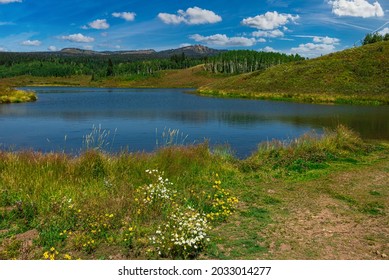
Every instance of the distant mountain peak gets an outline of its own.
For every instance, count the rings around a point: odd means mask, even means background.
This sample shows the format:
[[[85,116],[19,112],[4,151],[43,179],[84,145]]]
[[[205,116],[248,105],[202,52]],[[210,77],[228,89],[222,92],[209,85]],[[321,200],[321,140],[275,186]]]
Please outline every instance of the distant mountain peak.
[[[165,57],[175,55],[179,55],[183,53],[187,56],[197,57],[206,56],[210,56],[218,54],[218,53],[226,51],[227,50],[222,50],[214,49],[201,45],[192,45],[188,46],[185,46],[180,48],[161,51],[157,53],[160,55]]]

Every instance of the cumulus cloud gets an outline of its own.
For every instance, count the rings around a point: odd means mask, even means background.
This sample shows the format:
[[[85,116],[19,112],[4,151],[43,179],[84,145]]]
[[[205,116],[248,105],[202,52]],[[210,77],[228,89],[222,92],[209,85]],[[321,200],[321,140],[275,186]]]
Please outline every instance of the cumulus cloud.
[[[313,42],[316,43],[321,43],[330,45],[334,44],[338,44],[340,43],[340,39],[336,38],[332,38],[327,36],[325,37],[314,36],[313,38]]]
[[[332,6],[332,11],[335,15],[342,16],[360,17],[364,18],[373,17],[380,17],[384,16],[384,12],[381,6],[377,0],[372,4],[365,0],[332,0],[327,2]]]
[[[23,41],[21,44],[21,45],[26,46],[39,46],[41,45],[41,41],[37,40],[25,40],[27,41]]]
[[[295,22],[299,19],[299,15],[283,14],[279,14],[279,13],[275,11],[273,12],[268,12],[264,14],[255,16],[256,17],[250,17],[243,19],[241,23],[243,25],[255,28],[262,30],[273,30],[285,25],[291,21],[291,22]]]
[[[387,27],[385,27],[385,28],[379,31],[378,30],[378,34],[383,35],[381,36],[386,36],[384,35],[389,34],[389,28]]]
[[[60,38],[63,40],[65,40],[78,43],[87,43],[94,42],[95,39],[91,37],[85,36],[83,34],[79,33],[78,34],[74,34],[66,36],[61,36]]]
[[[314,57],[330,53],[334,51],[335,50],[335,46],[333,45],[325,44],[305,43],[307,44],[301,44],[297,47],[291,49],[291,53],[297,53],[303,56],[312,57]]]
[[[239,37],[229,37],[224,34],[217,34],[209,36],[204,36],[197,34],[193,35],[189,37],[197,42],[200,42],[208,45],[227,46],[253,46],[257,41],[257,40],[253,38]]]
[[[58,51],[57,47],[53,46],[49,46],[48,49],[50,51]]]
[[[273,48],[269,46],[265,46],[267,47],[260,49],[261,51],[268,52],[279,52]]]
[[[215,23],[222,21],[222,19],[220,16],[209,10],[198,8],[200,7],[195,7],[189,8],[185,11],[183,10],[177,10],[177,14],[159,13],[157,17],[166,24],[177,24],[184,23],[190,25],[208,24]]]
[[[284,35],[284,33],[278,29],[274,29],[276,30],[266,31],[256,31],[252,33],[253,36],[258,37],[266,37],[270,38],[283,37]]]
[[[312,42],[304,44],[301,44],[297,47],[291,49],[291,53],[295,54],[296,53],[297,53],[303,56],[310,57],[316,57],[318,56],[327,54],[332,52],[335,51],[336,47],[340,42],[340,39],[336,38],[332,38],[327,36],[324,37],[320,36],[313,36],[301,35],[296,37],[307,38],[312,38]]]
[[[103,30],[107,29],[111,26],[107,23],[107,20],[105,19],[98,19],[92,22],[88,23],[88,26],[84,26],[83,29],[87,29],[90,28],[94,29]]]
[[[17,2],[22,2],[22,0],[0,0],[0,4],[5,4]]]
[[[116,12],[112,13],[112,16],[117,18],[121,18],[127,21],[134,21],[136,16],[136,13],[130,12]]]

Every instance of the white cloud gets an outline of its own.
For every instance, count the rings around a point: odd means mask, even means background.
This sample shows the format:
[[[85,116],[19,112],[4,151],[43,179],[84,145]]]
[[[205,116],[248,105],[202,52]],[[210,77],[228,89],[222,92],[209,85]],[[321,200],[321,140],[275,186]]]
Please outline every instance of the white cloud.
[[[256,17],[251,17],[243,19],[241,23],[244,25],[255,28],[263,30],[272,30],[280,27],[285,25],[291,21],[294,22],[299,19],[299,16],[297,15],[294,16],[290,14],[279,14],[279,13],[275,11],[273,12],[268,12],[264,14],[255,16]]]
[[[26,46],[39,46],[41,45],[41,41],[37,40],[25,40],[27,41],[23,41],[21,44],[21,45]]]
[[[340,39],[336,38],[332,38],[327,36],[325,37],[314,36],[313,38],[313,42],[316,43],[321,43],[331,45],[335,44],[339,44],[340,43]]]
[[[335,45],[325,44],[305,43],[307,44],[301,44],[297,47],[291,49],[291,53],[295,54],[296,53],[300,54],[302,56],[311,57],[315,57],[333,52],[335,49]]]
[[[197,34],[193,35],[189,37],[197,42],[199,42],[210,45],[225,46],[253,46],[257,41],[257,40],[253,38],[239,37],[228,37],[224,34],[217,34],[209,36],[204,36]]]
[[[308,43],[304,44],[301,44],[297,47],[291,49],[291,53],[295,54],[296,53],[297,53],[303,56],[310,57],[315,57],[333,52],[336,48],[336,44],[337,46],[340,42],[340,39],[336,38],[332,38],[327,36],[323,37],[319,36],[299,35],[295,36],[297,37],[304,38],[311,38],[313,42]]]
[[[88,27],[91,28],[100,30],[104,30],[109,28],[111,26],[107,23],[106,19],[98,19],[92,22],[88,23]],[[87,29],[88,28],[84,26],[83,29]]]
[[[260,49],[261,51],[268,52],[279,52],[273,48],[269,46],[265,46],[267,47]]]
[[[6,49],[2,47],[0,47],[0,52],[7,52],[7,49]]]
[[[389,28],[387,27],[385,27],[385,28],[379,31],[378,30],[378,34],[383,35],[381,36],[386,36],[384,35],[389,34]]]
[[[49,46],[48,49],[50,51],[58,51],[57,47],[53,46]]]
[[[127,21],[134,21],[136,16],[136,13],[130,12],[116,12],[112,13],[112,16],[117,18],[121,18]]]
[[[5,4],[17,2],[22,2],[22,0],[0,0],[0,4]]]
[[[284,36],[284,33],[281,31],[277,29],[269,31],[256,31],[252,33],[253,36],[258,37],[267,37],[271,38],[282,37]]]
[[[266,39],[262,38],[260,38],[255,41],[262,43],[266,42]]]
[[[87,43],[94,42],[95,39],[91,37],[84,36],[83,34],[79,33],[78,34],[74,34],[66,36],[61,36],[60,38],[63,40],[65,40],[78,43]]]
[[[364,18],[373,17],[380,17],[384,16],[384,12],[381,6],[377,0],[372,4],[365,0],[332,0],[327,2],[332,6],[332,11],[335,15],[342,16],[360,17]]]
[[[209,10],[198,8],[200,7],[192,7],[194,8],[189,8],[185,11],[182,10],[178,10],[177,14],[159,13],[158,18],[162,20],[166,24],[178,24],[183,23],[191,25],[195,25],[212,23],[216,23],[222,21],[222,19],[220,16]]]

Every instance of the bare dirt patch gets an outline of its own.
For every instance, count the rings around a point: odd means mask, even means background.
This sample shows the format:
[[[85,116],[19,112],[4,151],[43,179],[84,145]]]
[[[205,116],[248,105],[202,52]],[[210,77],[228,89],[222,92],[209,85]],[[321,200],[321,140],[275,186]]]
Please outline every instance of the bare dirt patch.
[[[279,215],[275,217],[276,222],[268,227],[264,233],[267,239],[271,240],[267,257],[273,259],[382,259],[388,259],[389,251],[389,227],[388,212],[389,206],[388,193],[389,185],[388,162],[378,166],[333,174],[328,178],[314,182],[305,183],[297,187],[299,191],[287,198],[289,215]],[[374,215],[364,210],[366,205],[382,205],[381,213]],[[368,191],[379,188],[380,197],[372,197]]]

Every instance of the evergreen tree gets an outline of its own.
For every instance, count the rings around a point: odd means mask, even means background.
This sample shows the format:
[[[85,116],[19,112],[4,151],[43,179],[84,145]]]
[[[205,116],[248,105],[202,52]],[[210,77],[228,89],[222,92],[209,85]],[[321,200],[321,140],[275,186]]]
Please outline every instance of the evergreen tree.
[[[114,75],[114,69],[113,64],[111,59],[109,59],[108,62],[107,71],[106,76],[109,77]]]

